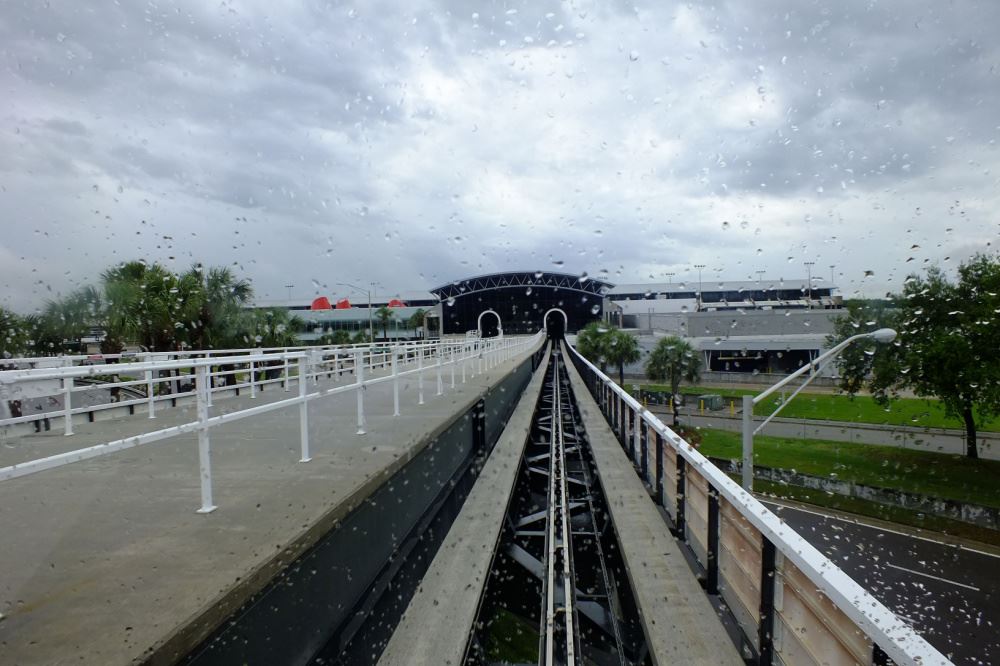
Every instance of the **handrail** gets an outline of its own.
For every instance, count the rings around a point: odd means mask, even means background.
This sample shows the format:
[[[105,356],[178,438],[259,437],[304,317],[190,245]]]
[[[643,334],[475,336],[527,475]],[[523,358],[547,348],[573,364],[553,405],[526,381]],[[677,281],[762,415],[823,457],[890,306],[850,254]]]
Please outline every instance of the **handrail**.
[[[324,369],[322,355],[297,352],[278,354],[256,354],[218,359],[137,363],[113,366],[114,372],[140,370],[146,372],[146,382],[152,382],[150,372],[167,368],[194,369],[194,390],[180,395],[194,396],[197,403],[198,420],[0,468],[0,482],[13,479],[192,432],[198,432],[202,494],[201,514],[213,511],[209,429],[226,423],[297,405],[300,410],[300,463],[311,461],[308,427],[308,403],[326,396],[355,391],[358,397],[358,435],[365,434],[365,389],[370,385],[393,381],[394,416],[399,416],[400,378],[412,375],[418,376],[419,405],[424,403],[424,374],[434,372],[437,378],[436,396],[444,393],[443,370],[451,370],[451,387],[455,387],[457,367],[461,367],[461,381],[465,384],[467,374],[474,376],[542,343],[543,332],[530,337],[511,337],[469,341],[441,340],[417,347],[399,345],[388,348],[377,356],[362,349],[351,350],[350,365]],[[245,364],[249,366],[251,394],[254,398],[254,363],[261,360],[283,362],[286,375],[284,381],[286,391],[292,382],[298,384],[298,394],[294,397],[209,417],[211,402],[210,379],[231,373],[210,374],[212,366]],[[0,390],[21,381],[61,378],[66,397],[72,393],[71,381],[74,377],[98,374],[91,365],[0,372]],[[67,434],[72,434],[72,415],[95,407],[71,409],[68,403],[65,410],[1,420],[0,425],[62,416],[66,422]],[[320,375],[352,371],[356,381],[338,386],[327,386],[309,390],[310,382],[318,382]],[[401,370],[400,363],[404,356],[415,356],[416,367]],[[101,406],[107,408],[147,402],[141,399]],[[149,395],[150,418],[154,418],[153,400],[165,397]],[[376,375],[378,369],[385,371],[391,366],[390,374]],[[177,377],[166,377],[156,381],[175,381]],[[288,373],[293,360],[296,374]],[[366,368],[374,374],[365,378]],[[436,362],[423,363],[428,357]],[[136,384],[131,381],[117,384]]]
[[[933,664],[947,665],[952,663],[878,600],[725,473],[661,421],[581,354],[572,345],[566,344],[575,356],[599,381],[605,388],[613,392],[636,416],[637,421],[642,420],[665,440],[690,465],[694,466],[713,489],[723,497],[785,557],[804,573],[820,592],[828,598],[896,663],[926,666]],[[638,426],[635,431],[638,438]]]

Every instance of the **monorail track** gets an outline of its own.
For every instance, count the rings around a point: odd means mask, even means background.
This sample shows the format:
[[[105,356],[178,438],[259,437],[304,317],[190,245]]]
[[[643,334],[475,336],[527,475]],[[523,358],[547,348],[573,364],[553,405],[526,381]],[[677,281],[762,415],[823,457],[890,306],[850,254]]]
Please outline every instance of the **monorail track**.
[[[651,663],[626,576],[611,575],[624,569],[603,496],[559,349],[552,353],[543,389],[501,535],[465,655],[466,665],[529,663],[545,666],[574,666],[578,664],[614,664],[621,666]],[[529,638],[537,634],[537,649]]]

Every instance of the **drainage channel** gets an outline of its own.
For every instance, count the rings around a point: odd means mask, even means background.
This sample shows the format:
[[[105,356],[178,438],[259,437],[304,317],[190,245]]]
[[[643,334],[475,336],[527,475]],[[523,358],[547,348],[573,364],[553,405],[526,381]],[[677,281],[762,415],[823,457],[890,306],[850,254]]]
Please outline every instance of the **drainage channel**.
[[[554,348],[547,372],[541,401],[533,419],[531,435],[526,446],[493,561],[466,650],[466,665],[521,664],[556,666],[583,664],[628,666],[652,663],[596,469],[559,350]]]

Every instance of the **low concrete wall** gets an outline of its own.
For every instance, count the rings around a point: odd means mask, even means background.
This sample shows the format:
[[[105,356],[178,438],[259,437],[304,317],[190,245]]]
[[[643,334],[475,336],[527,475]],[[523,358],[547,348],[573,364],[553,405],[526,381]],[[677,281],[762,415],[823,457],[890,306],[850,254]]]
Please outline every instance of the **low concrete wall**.
[[[754,478],[822,491],[844,496],[857,498],[889,506],[907,509],[1000,531],[1000,509],[936,497],[860,484],[853,482],[803,474],[783,469],[755,466]],[[709,458],[713,463],[725,471],[738,474],[741,470],[741,462],[717,458]]]

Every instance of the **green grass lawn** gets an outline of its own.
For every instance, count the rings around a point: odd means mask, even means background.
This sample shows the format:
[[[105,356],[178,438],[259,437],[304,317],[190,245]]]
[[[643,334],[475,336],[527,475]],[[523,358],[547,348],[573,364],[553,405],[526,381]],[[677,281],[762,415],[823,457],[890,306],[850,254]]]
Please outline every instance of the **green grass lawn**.
[[[828,441],[759,436],[754,439],[755,463],[762,466],[793,470],[805,474],[851,481],[862,484],[917,493],[1000,508],[1000,461],[974,460],[959,456],[889,447]],[[734,459],[741,458],[741,438],[739,433],[703,428],[698,431],[704,436],[699,450],[706,456]]]
[[[781,412],[780,417],[840,421],[861,423],[959,429],[965,429],[961,419],[945,417],[943,408],[938,401],[916,398],[903,398],[894,401],[886,408],[880,407],[871,396],[858,395],[853,396],[819,393],[811,393],[803,391]],[[740,400],[743,395],[755,395],[761,390],[708,387],[687,387],[680,388],[683,395],[695,397],[705,394],[718,394],[726,398],[727,408],[730,399],[735,400],[736,408],[740,408]],[[781,402],[781,395],[777,394],[755,406],[755,415],[766,416],[772,413]],[[1000,417],[986,422],[976,420],[980,430],[1000,432]],[[669,387],[659,385],[644,385],[643,389],[669,392]],[[794,387],[785,394],[790,395]]]

